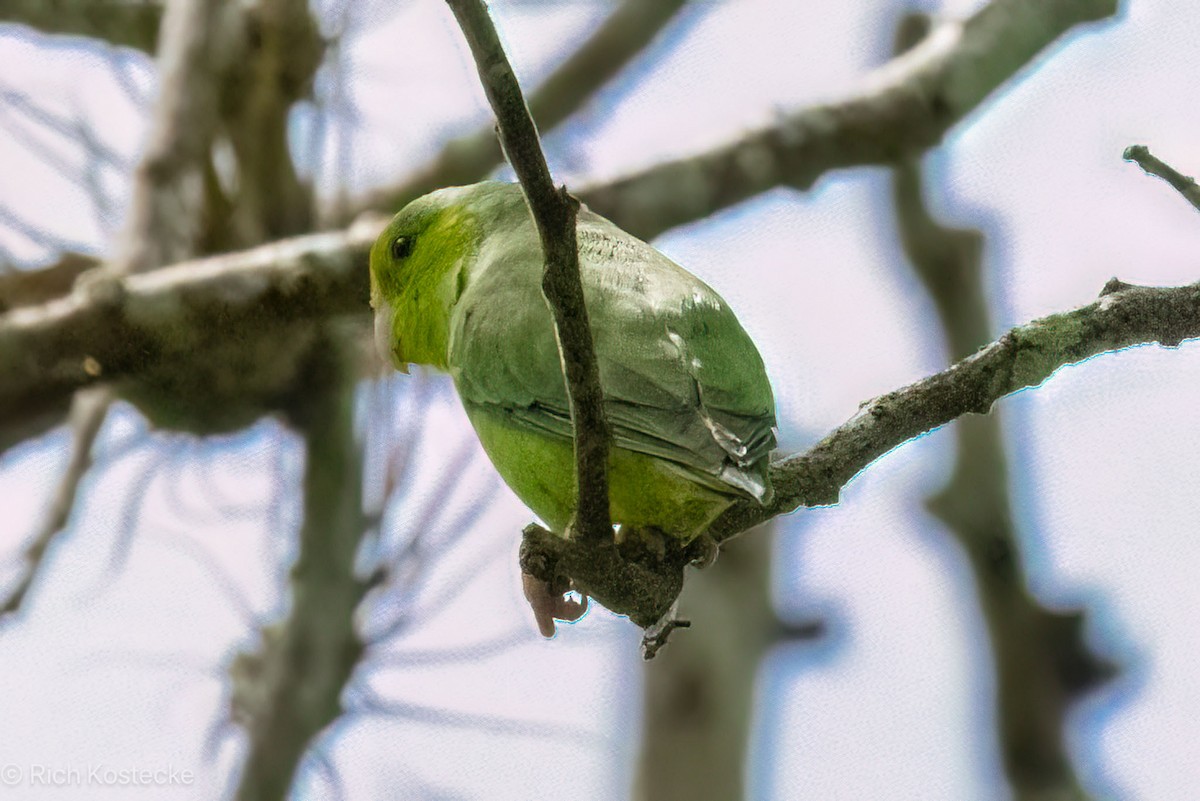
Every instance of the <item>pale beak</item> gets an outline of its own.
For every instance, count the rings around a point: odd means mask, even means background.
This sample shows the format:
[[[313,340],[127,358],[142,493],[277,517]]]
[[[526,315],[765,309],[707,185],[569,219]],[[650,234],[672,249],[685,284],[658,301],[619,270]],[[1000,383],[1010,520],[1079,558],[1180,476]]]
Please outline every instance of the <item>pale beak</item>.
[[[374,324],[374,335],[377,352],[384,362],[390,364],[401,373],[408,374],[409,370],[407,362],[403,360],[400,353],[399,344],[395,339],[393,324],[394,311],[388,302],[382,301],[375,311]]]

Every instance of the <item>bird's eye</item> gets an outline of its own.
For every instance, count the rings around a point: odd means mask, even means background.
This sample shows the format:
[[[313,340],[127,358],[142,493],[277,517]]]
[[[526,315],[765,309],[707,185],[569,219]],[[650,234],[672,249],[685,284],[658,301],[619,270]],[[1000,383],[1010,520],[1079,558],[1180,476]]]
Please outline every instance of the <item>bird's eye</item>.
[[[402,260],[406,258],[411,254],[414,245],[414,241],[412,237],[399,236],[392,241],[390,249],[392,258],[396,260]]]

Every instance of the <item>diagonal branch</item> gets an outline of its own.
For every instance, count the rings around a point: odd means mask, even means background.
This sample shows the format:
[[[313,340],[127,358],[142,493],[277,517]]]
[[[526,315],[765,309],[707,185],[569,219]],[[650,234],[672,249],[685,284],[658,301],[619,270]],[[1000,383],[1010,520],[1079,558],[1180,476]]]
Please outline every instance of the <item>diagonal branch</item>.
[[[0,605],[0,618],[19,611],[43,563],[52,542],[67,527],[82,481],[92,464],[92,450],[113,399],[107,388],[100,387],[79,391],[73,398],[69,423],[73,430],[73,438],[68,450],[68,461],[56,489],[46,516],[31,542],[26,547],[23,555],[25,564],[16,584]]]
[[[936,145],[946,133],[1063,34],[1080,24],[1110,17],[1117,11],[1118,0],[993,0],[969,19],[942,23],[920,45],[886,65],[861,92],[843,101],[807,108],[785,116],[773,125],[703,153],[657,165],[614,182],[580,189],[577,194],[589,207],[635,235],[648,240],[673,227],[696,220],[780,185],[807,188],[828,170],[856,166],[886,164]]]
[[[542,131],[548,131],[563,122],[636,57],[677,14],[686,0],[625,0],[596,31],[528,97],[529,112]],[[359,199],[350,211],[352,215],[370,209],[400,208],[412,199],[444,186],[467,184],[480,180],[501,163],[504,157],[491,125],[448,142],[432,162],[400,184],[381,188]]]
[[[1200,188],[1194,178],[1182,174],[1166,163],[1151,154],[1147,146],[1141,145],[1132,145],[1125,150],[1123,156],[1125,160],[1137,163],[1147,174],[1161,178],[1169,184],[1178,192],[1196,209],[1200,211]]]
[[[1097,301],[1071,311],[1055,314],[1018,327],[944,371],[863,403],[856,414],[805,453],[785,457],[772,464],[771,477],[777,493],[771,503],[762,508],[748,503],[736,505],[714,524],[714,536],[723,540],[776,515],[789,513],[803,506],[831,505],[838,501],[841,488],[875,460],[897,446],[969,413],[986,414],[997,400],[1023,389],[1040,385],[1063,366],[1075,364],[1099,354],[1153,342],[1173,348],[1186,339],[1200,338],[1200,282],[1172,288],[1135,286],[1111,280]]]
[[[519,86],[482,0],[448,0],[472,50],[487,97],[496,115],[501,143],[520,181],[538,229],[545,258],[543,291],[555,317],[555,328],[566,376],[575,446],[577,503],[570,529],[585,545],[600,546],[613,540],[608,504],[607,463],[609,432],[603,409],[598,367],[580,277],[576,236],[577,203],[564,188],[555,189],[535,128]]]

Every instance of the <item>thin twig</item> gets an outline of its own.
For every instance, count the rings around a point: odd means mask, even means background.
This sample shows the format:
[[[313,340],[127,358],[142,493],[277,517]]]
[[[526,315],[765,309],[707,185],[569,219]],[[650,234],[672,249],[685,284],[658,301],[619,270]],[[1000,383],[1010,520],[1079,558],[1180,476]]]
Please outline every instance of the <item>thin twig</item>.
[[[73,433],[67,464],[60,479],[45,519],[24,553],[25,569],[17,584],[0,607],[0,618],[19,611],[53,541],[67,526],[83,479],[92,465],[92,450],[113,399],[111,391],[106,386],[77,392],[73,399],[70,420]]]
[[[542,289],[554,313],[556,333],[565,369],[575,444],[577,503],[570,530],[586,545],[601,545],[613,539],[608,504],[607,460],[610,435],[603,411],[599,372],[580,278],[576,234],[577,203],[563,187],[556,190],[541,149],[536,128],[483,0],[447,0],[463,31],[476,62],[485,92],[498,120],[500,138],[507,157],[516,172],[537,225],[546,262]]]
[[[1159,177],[1168,183],[1188,201],[1195,209],[1200,210],[1200,188],[1193,177],[1185,176],[1163,161],[1152,155],[1147,147],[1143,145],[1134,145],[1129,147],[1124,151],[1123,158],[1127,161],[1131,161],[1137,164],[1149,175]]]

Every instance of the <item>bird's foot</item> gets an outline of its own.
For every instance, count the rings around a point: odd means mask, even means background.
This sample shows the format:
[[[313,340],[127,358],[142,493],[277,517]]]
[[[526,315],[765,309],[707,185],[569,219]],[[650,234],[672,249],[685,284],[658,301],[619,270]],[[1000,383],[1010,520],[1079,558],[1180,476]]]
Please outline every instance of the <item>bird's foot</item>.
[[[561,600],[568,590],[573,589],[617,614],[627,616],[640,627],[647,628],[663,617],[682,589],[686,560],[683,547],[676,539],[668,539],[659,532],[643,532],[646,536],[629,531],[619,544],[590,545],[556,535],[532,523],[523,532],[520,562],[525,590],[543,634],[553,634],[553,620],[577,618],[582,611],[576,603]]]
[[[666,557],[673,540],[659,528],[649,526],[637,527],[623,525],[618,527],[615,540],[619,551],[623,559],[653,563],[662,563]]]

